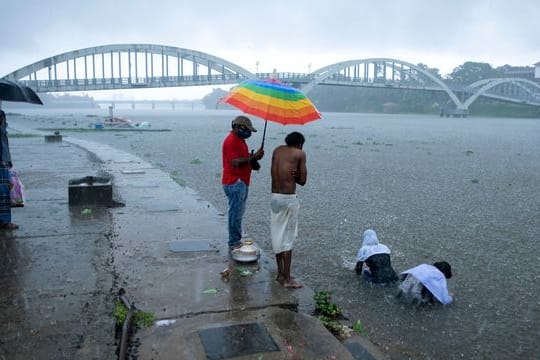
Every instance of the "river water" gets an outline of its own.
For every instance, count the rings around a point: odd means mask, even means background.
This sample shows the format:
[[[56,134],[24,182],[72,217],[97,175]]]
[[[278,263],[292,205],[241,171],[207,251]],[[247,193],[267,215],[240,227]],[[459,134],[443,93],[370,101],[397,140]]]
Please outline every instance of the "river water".
[[[332,291],[332,301],[341,306],[351,321],[361,320],[366,335],[394,359],[540,359],[536,344],[540,338],[540,273],[537,267],[540,261],[540,119],[478,118],[456,119],[433,116],[325,113],[323,119],[303,126],[268,125],[262,169],[253,174],[245,220],[245,231],[270,254],[269,229],[270,176],[271,149],[283,142],[286,133],[300,130],[307,139],[304,149],[308,159],[308,183],[298,189],[301,206],[298,242],[293,255],[293,273],[314,290]],[[115,112],[138,122],[147,121],[155,128],[171,128],[171,132],[120,132],[64,133],[64,137],[79,137],[109,144],[137,155],[169,173],[181,184],[192,188],[221,211],[226,212],[226,199],[220,184],[221,168],[221,143],[230,128],[230,122],[239,112],[222,110],[119,110]],[[368,228],[376,230],[380,241],[391,247],[394,269],[402,271],[419,264],[445,260],[452,265],[454,276],[448,283],[456,301],[451,306],[420,308],[405,306],[395,300],[395,288],[372,287],[349,269],[359,247],[362,232]],[[17,121],[38,128],[85,126],[96,119],[93,115],[106,116],[106,110],[63,111],[25,110],[25,116],[7,117],[15,128]],[[259,147],[261,131],[248,140],[250,148]],[[254,125],[262,131],[263,121],[253,117]]]

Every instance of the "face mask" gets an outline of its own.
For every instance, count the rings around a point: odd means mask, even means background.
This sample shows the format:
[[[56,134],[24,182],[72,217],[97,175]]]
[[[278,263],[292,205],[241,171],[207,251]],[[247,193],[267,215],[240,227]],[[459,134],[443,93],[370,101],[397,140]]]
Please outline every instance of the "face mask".
[[[251,136],[252,132],[247,128],[243,127],[239,127],[237,133],[240,138],[245,139],[249,138]]]

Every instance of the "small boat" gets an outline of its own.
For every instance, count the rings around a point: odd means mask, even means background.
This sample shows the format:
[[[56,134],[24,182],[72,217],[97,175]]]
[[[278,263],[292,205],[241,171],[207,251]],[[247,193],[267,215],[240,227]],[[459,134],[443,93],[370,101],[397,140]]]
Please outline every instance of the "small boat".
[[[107,127],[126,128],[133,127],[133,122],[130,120],[126,118],[120,117],[111,117],[113,118],[109,118],[104,121],[103,120],[103,125]]]
[[[98,129],[109,128],[128,129],[133,128],[137,128],[146,129],[151,127],[150,123],[146,121],[139,123],[135,123],[131,120],[126,118],[120,117],[112,117],[114,118],[109,118],[101,122],[94,124],[94,128]]]

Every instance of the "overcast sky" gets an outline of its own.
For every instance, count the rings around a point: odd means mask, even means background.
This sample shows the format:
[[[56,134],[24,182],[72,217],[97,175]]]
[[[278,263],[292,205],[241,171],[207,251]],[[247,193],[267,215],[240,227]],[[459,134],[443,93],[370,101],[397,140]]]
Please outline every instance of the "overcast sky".
[[[28,64],[64,52],[94,46],[121,43],[148,43],[174,46],[201,51],[223,58],[254,72],[258,60],[260,72],[270,72],[275,68],[279,71],[306,72],[340,61],[378,57],[388,57],[440,69],[443,76],[466,61],[486,62],[495,67],[503,65],[530,66],[540,61],[540,2],[536,0],[394,0],[380,1],[348,0],[244,0],[191,0],[98,0],[86,1],[64,0],[0,0],[1,22],[0,77]],[[179,98],[199,97],[201,90],[184,88],[165,91],[179,94]]]

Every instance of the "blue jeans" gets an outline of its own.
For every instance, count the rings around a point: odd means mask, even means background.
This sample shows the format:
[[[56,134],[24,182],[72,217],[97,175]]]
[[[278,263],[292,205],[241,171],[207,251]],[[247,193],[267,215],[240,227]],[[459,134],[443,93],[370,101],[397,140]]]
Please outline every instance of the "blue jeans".
[[[245,212],[246,202],[248,195],[248,187],[242,180],[237,180],[234,184],[222,186],[228,199],[228,229],[229,235],[228,246],[234,246],[240,243],[242,236],[242,219]]]

